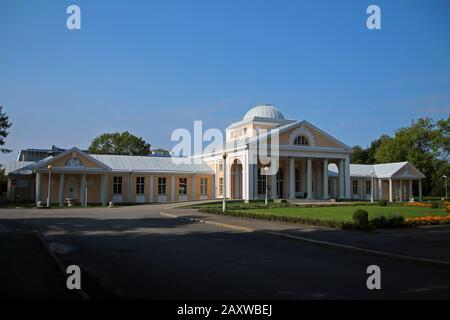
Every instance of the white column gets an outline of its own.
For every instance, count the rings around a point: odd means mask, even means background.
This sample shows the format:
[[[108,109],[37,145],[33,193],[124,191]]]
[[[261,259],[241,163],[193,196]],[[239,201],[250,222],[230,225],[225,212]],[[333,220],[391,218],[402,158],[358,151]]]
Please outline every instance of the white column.
[[[403,181],[404,180],[400,179],[399,190],[399,201],[402,202],[403,200]]]
[[[86,174],[82,174],[81,176],[80,185],[80,204],[83,205],[85,204],[85,197],[86,179]]]
[[[393,192],[392,179],[389,179],[389,201],[392,202],[393,202]]]
[[[420,178],[419,183],[419,201],[422,201],[422,181]]]
[[[153,202],[154,201],[153,196],[154,198],[154,189],[153,191],[154,185],[154,177],[152,174],[149,179],[149,202]]]
[[[175,177],[173,174],[171,177],[171,201],[172,203],[175,202]]]
[[[340,160],[339,161],[339,198],[341,199],[345,198],[345,187],[344,178],[345,180],[344,171],[344,160],[342,159]]]
[[[212,196],[211,194],[212,199],[216,199],[216,175],[213,175],[212,180]]]
[[[412,182],[411,178],[410,180],[409,178],[409,197],[410,199],[413,198]],[[409,199],[408,200],[409,202]]]
[[[242,192],[242,197],[244,200],[244,201],[248,202],[250,197],[249,192],[249,179],[250,169],[249,164],[248,155],[247,153],[244,157],[244,163],[242,163],[242,187],[243,185]]]
[[[348,158],[344,160],[344,164],[345,170],[344,169],[345,185],[345,197],[349,199],[351,196],[350,171],[350,163]]]
[[[306,194],[307,187],[307,183],[306,179],[307,175],[306,164],[306,160],[304,159],[302,159],[301,164],[301,191],[302,191]]]
[[[107,186],[108,176],[104,174],[102,175],[101,176],[101,191],[100,189],[101,197],[101,202],[103,206],[107,205]]]
[[[378,180],[378,200],[383,200],[384,196],[383,195],[383,180],[379,179]]]
[[[326,158],[323,163],[323,199],[329,199],[329,193],[328,176],[328,161]]]
[[[35,195],[36,205],[37,205],[39,201],[42,201],[42,175],[41,173],[37,173],[36,176],[36,197]]]
[[[311,159],[307,159],[307,199],[313,199],[312,190],[312,161]]]
[[[131,187],[131,173],[129,173],[128,178],[128,202],[131,203],[132,185]]]
[[[192,188],[191,193],[191,200],[195,200],[195,175],[192,175],[192,179],[191,177],[192,181],[191,183],[192,187],[190,188]],[[224,180],[224,185],[225,183],[225,178]],[[224,169],[225,171],[225,167],[224,165]]]
[[[291,199],[295,199],[295,159],[294,157],[290,157],[289,160],[289,198]]]
[[[225,177],[224,182],[226,179],[226,194],[227,198],[231,198],[232,195],[231,190],[232,190],[232,186],[231,181],[232,183],[231,174],[232,174],[231,169],[231,165],[232,161],[229,166],[228,164],[229,160],[228,157],[226,162],[227,164],[226,172],[225,170],[224,173]],[[225,169],[225,165],[224,163],[224,167]]]
[[[278,198],[277,189],[277,175],[276,173],[271,175],[271,198],[274,199]]]
[[[255,183],[255,174],[254,176],[255,170],[254,171],[255,164],[250,163],[248,167],[248,196],[249,200],[250,200],[254,199],[255,189],[256,188]]]
[[[62,173],[60,174],[59,189],[59,203],[60,207],[63,207],[64,205],[64,174]]]

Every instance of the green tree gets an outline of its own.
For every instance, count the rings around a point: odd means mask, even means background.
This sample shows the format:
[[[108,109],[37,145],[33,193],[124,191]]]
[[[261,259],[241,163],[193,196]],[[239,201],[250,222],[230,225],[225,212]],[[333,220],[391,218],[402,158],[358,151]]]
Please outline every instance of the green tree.
[[[350,157],[350,162],[354,164],[367,164],[368,162],[369,152],[368,154],[368,149],[365,149],[358,145],[355,145],[353,148],[353,152]]]
[[[430,118],[422,118],[412,122],[410,126],[398,129],[393,138],[385,138],[378,147],[375,154],[376,162],[381,163],[408,161],[418,168],[426,177],[423,184],[424,190],[424,194],[442,195],[442,174],[448,174],[449,169],[448,160],[448,120],[435,122]],[[445,132],[447,129],[447,139],[445,139]],[[444,156],[447,152],[447,158]]]
[[[9,132],[6,130],[10,128],[12,124],[9,122],[9,118],[6,114],[6,112],[3,112],[3,108],[1,105],[0,108],[0,151],[3,153],[7,153],[11,152],[11,150],[4,148],[1,147],[1,146],[5,145],[6,141],[5,140],[9,133]]]
[[[372,141],[371,145],[367,148],[363,148],[359,145],[355,145],[353,148],[353,152],[350,159],[351,163],[360,164],[372,164],[376,163],[376,159],[375,155],[378,148],[384,140],[390,139],[390,137],[386,135],[382,135],[381,137],[373,141]]]
[[[95,138],[91,143],[88,149],[88,152],[94,154],[104,154],[127,155],[142,155],[146,156],[150,154],[150,147],[152,146],[140,137],[134,136],[127,131],[120,133],[119,132],[113,133],[105,133]]]

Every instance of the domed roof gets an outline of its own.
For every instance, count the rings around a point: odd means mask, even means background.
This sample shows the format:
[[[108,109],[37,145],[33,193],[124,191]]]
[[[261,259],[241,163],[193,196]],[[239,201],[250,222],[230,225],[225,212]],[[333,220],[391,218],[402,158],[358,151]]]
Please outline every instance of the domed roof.
[[[279,120],[283,120],[285,119],[282,113],[275,107],[269,104],[265,104],[261,105],[258,105],[249,110],[245,115],[244,114],[243,120],[250,120],[256,117],[274,119]]]

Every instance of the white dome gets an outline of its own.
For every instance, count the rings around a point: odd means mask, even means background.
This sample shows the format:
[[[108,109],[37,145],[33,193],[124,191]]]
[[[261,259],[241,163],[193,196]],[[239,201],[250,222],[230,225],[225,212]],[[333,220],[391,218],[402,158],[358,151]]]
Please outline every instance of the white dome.
[[[273,106],[268,104],[263,104],[265,105],[258,105],[249,110],[245,115],[244,114],[243,120],[250,120],[256,117],[266,118],[279,120],[283,120],[285,119],[283,115],[277,108]]]

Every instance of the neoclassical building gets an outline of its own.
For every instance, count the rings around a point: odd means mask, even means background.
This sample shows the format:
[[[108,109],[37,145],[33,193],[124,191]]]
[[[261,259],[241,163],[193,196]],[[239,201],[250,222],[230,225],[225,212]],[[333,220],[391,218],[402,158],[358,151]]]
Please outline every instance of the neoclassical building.
[[[33,201],[44,204],[48,202],[62,206],[70,202],[85,204],[90,203],[105,204],[112,203],[160,203],[223,198],[226,193],[227,198],[250,200],[264,198],[267,192],[270,198],[317,200],[327,200],[332,198],[366,200],[406,201],[415,197],[421,198],[421,181],[425,176],[408,162],[368,165],[350,164],[351,148],[337,139],[307,121],[287,120],[278,109],[270,105],[258,105],[247,112],[241,120],[230,125],[226,130],[225,145],[212,151],[192,157],[192,163],[180,163],[169,157],[106,155],[89,154],[77,148],[47,154],[41,150],[31,149],[42,154],[39,159],[33,158],[36,154],[27,154],[31,161],[20,159],[5,164],[5,173],[8,177],[8,199],[18,201]]]

